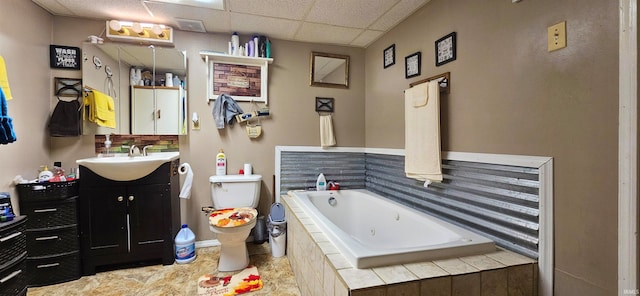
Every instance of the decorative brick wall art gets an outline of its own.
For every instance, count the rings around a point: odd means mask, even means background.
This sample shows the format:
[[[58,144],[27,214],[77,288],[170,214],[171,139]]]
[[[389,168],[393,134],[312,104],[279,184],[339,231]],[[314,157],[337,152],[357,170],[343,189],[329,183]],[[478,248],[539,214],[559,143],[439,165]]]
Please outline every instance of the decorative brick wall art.
[[[239,65],[235,64],[215,63],[214,64],[213,95],[219,95],[224,94],[232,96],[239,96],[261,98],[261,67],[259,66]]]

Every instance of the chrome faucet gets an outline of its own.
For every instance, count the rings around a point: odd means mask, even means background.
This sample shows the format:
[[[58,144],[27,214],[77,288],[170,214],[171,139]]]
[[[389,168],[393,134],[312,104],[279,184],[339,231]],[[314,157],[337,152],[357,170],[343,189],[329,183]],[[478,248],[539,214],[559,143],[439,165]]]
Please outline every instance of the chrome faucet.
[[[129,153],[128,156],[133,156],[140,155],[140,150],[137,146],[132,144],[129,149]]]
[[[147,145],[143,147],[142,155],[145,156],[149,155],[148,154],[147,149],[151,147],[153,147],[153,145]]]

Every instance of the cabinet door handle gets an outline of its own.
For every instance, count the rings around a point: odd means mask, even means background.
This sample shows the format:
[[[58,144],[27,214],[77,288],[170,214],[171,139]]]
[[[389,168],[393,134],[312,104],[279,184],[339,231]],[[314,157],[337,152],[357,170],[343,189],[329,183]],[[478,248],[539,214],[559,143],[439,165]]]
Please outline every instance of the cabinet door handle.
[[[124,200],[123,196],[118,196],[117,201],[121,202],[122,201]]]
[[[128,201],[133,201],[134,200],[134,196],[132,195],[130,195],[128,199],[130,200]]]
[[[58,236],[50,236],[46,237],[40,237],[34,239],[37,241],[52,240],[57,239],[60,237]]]
[[[38,270],[40,268],[46,268],[58,266],[61,264],[59,263],[50,263],[52,264],[47,264],[39,265],[37,266]]]
[[[161,111],[159,108],[157,111],[157,118],[160,119],[161,117]]]
[[[57,210],[57,208],[53,208],[51,209],[38,209],[34,210],[34,213],[39,213],[52,212],[56,212]]]
[[[4,242],[14,238],[22,234],[22,232],[17,232],[15,233],[14,233],[8,236],[0,238],[0,242]]]
[[[22,272],[22,270],[16,270],[7,276],[1,279],[0,278],[0,283],[4,283],[8,281]]]

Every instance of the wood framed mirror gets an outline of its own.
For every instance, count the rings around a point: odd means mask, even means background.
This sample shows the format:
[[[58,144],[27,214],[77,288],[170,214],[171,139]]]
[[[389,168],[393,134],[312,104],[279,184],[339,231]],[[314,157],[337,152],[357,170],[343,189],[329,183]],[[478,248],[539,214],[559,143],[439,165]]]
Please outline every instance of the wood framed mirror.
[[[310,65],[310,85],[320,87],[348,88],[349,78],[349,56],[344,55],[316,52],[311,52]]]

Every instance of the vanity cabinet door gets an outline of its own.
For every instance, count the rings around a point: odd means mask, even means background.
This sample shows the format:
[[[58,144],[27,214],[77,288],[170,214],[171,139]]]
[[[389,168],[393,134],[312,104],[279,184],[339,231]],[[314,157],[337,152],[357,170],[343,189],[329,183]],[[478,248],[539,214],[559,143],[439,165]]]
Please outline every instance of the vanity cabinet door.
[[[161,250],[164,244],[171,241],[170,233],[171,233],[170,217],[168,213],[170,202],[170,190],[168,185],[140,185],[128,187],[128,208],[130,217],[129,224],[131,230],[130,232],[131,252],[148,251],[151,249]]]
[[[87,197],[85,201],[89,203],[91,215],[89,220],[88,239],[89,248],[93,254],[98,255],[127,252],[128,248],[127,227],[127,212],[126,187],[94,187],[85,189],[81,194]]]

